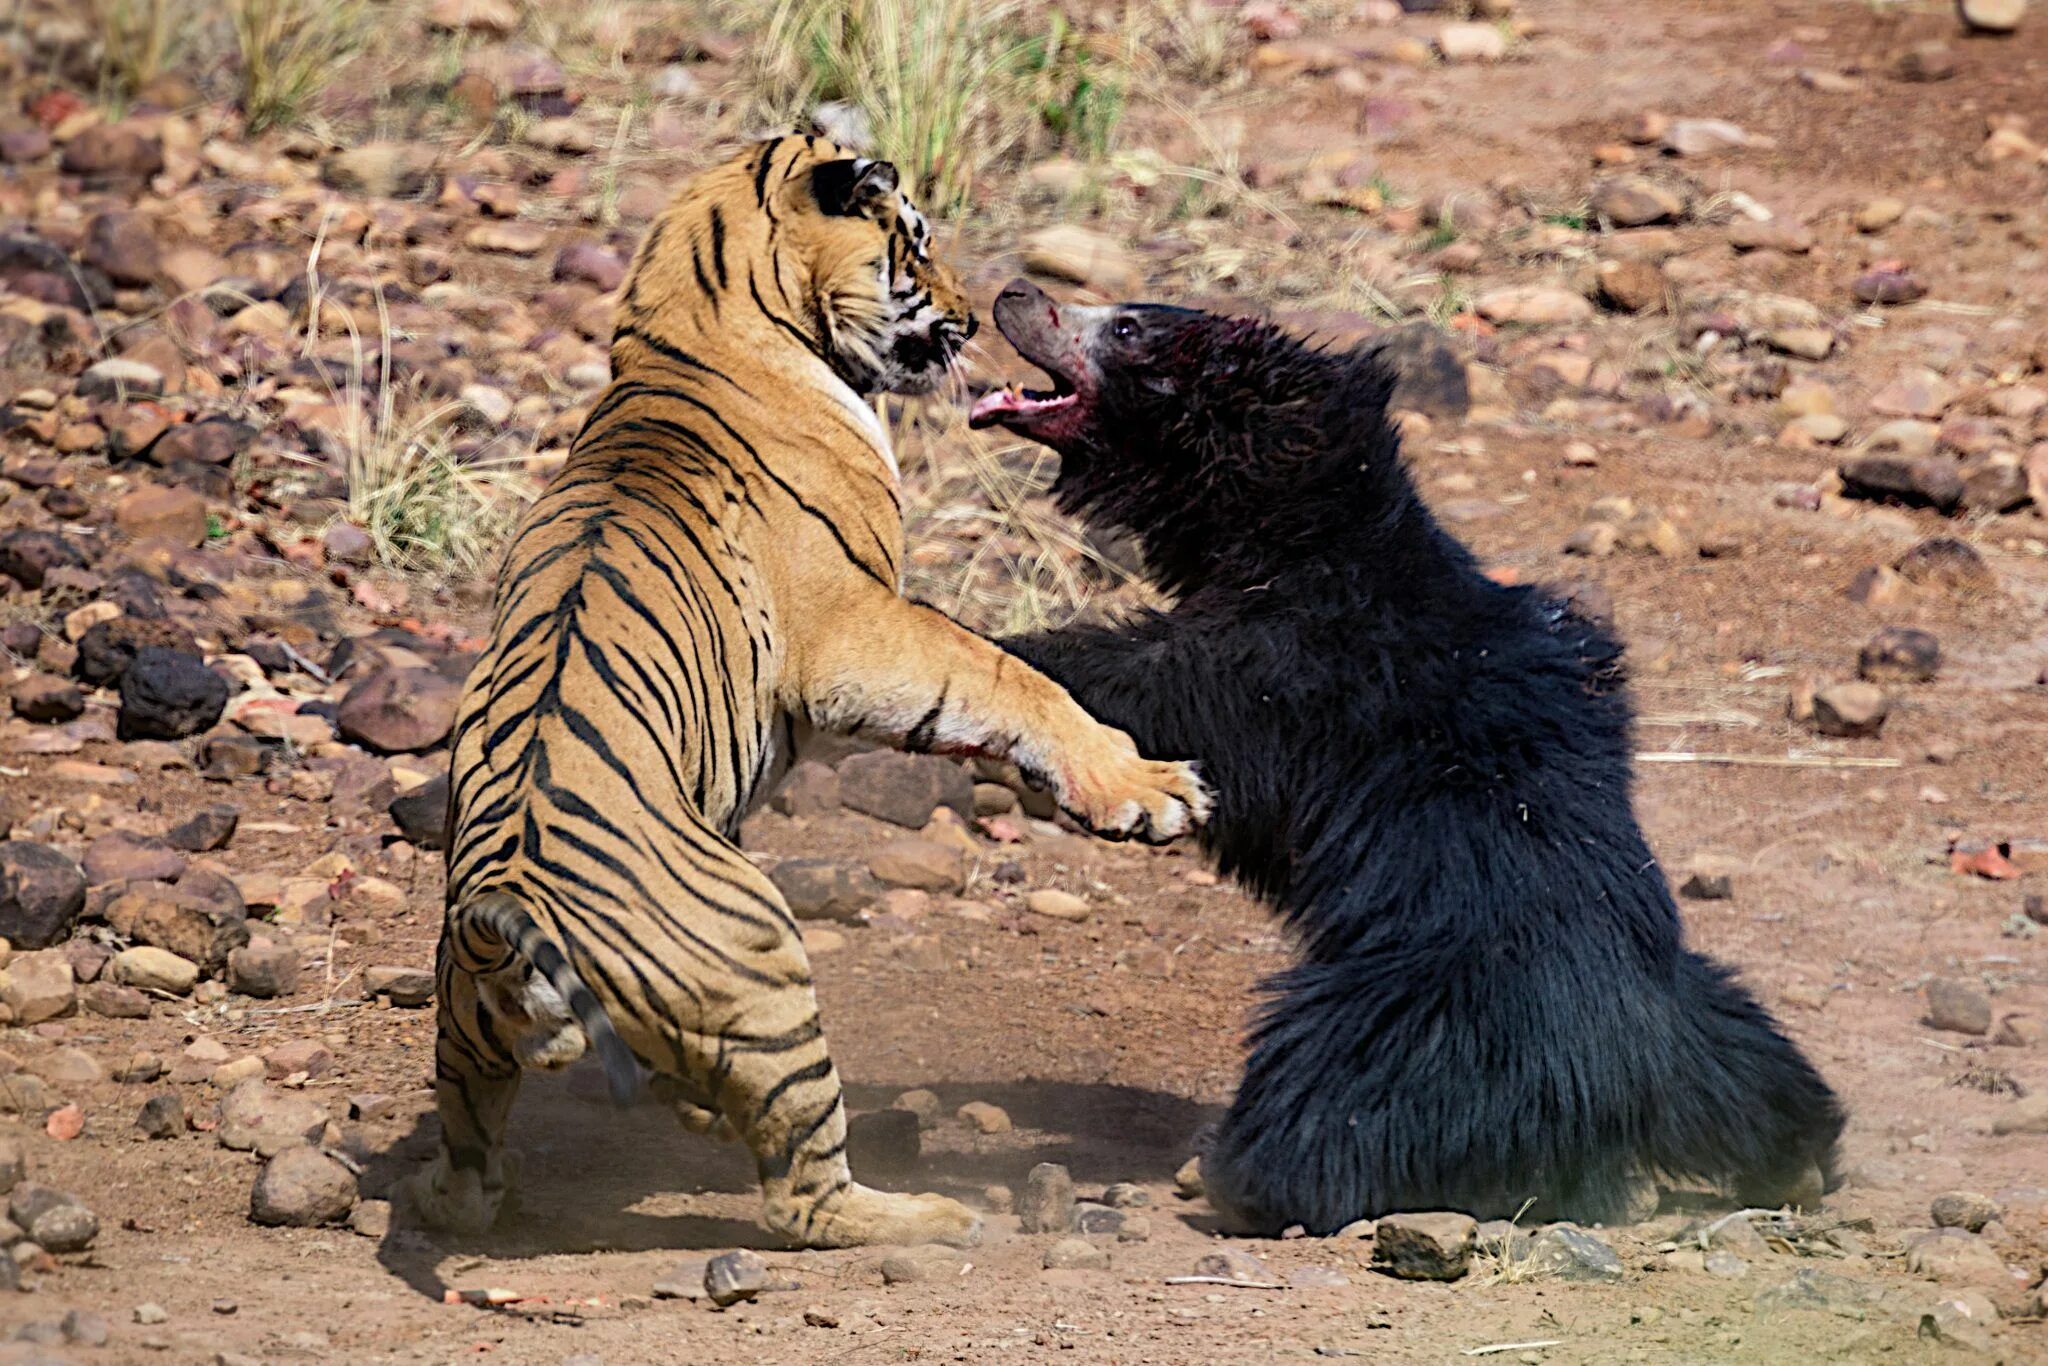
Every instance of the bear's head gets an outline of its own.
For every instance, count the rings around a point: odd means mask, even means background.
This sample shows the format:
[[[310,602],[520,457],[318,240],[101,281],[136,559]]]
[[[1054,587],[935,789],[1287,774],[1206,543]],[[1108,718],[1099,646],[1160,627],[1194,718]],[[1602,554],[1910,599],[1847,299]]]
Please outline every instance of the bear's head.
[[[1313,546],[1345,522],[1371,521],[1411,502],[1385,412],[1392,376],[1368,349],[1334,351],[1301,341],[1269,323],[1156,304],[1085,306],[1059,303],[1028,282],[1015,281],[1001,292],[992,311],[998,327],[1020,355],[1051,377],[1049,390],[1005,389],[980,398],[969,417],[976,428],[1000,427],[1050,446],[1063,458],[1054,491],[1065,511],[1137,533],[1155,572],[1171,587],[1191,587],[1222,559],[1270,564]]]

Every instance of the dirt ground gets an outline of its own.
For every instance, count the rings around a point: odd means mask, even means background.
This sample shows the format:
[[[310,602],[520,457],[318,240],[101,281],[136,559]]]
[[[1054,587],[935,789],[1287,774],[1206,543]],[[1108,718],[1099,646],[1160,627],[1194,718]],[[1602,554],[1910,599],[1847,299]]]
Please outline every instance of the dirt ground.
[[[1407,1283],[1373,1272],[1363,1239],[1232,1241],[1271,1269],[1261,1288],[1173,1283],[1220,1243],[1206,1204],[1177,1195],[1173,1174],[1231,1093],[1256,983],[1288,950],[1261,907],[1207,873],[1193,849],[1125,849],[1033,824],[1013,846],[982,841],[968,890],[817,935],[815,959],[827,1026],[857,1113],[926,1087],[943,1102],[916,1171],[884,1185],[942,1191],[980,1205],[1042,1161],[1066,1164],[1084,1196],[1125,1181],[1148,1192],[1149,1239],[1108,1243],[1108,1270],[1043,1270],[1049,1238],[992,1212],[984,1245],[927,1279],[884,1285],[878,1251],[779,1250],[756,1224],[757,1197],[739,1149],[682,1132],[658,1105],[613,1109],[593,1075],[528,1080],[514,1124],[527,1164],[520,1208],[484,1241],[253,1226],[246,1217],[256,1160],[199,1131],[151,1142],[133,1124],[148,1087],[105,1080],[69,1088],[87,1120],[82,1138],[61,1142],[22,1122],[33,1177],[85,1198],[103,1223],[93,1250],[42,1272],[37,1293],[0,1299],[0,1334],[85,1308],[112,1325],[105,1347],[0,1345],[0,1360],[337,1362],[996,1361],[1180,1363],[1338,1357],[1394,1362],[2048,1361],[2035,1287],[2048,1269],[2048,1135],[1993,1129],[2048,1080],[2038,1027],[2011,1046],[1926,1024],[1928,980],[1957,978],[1989,996],[1996,1019],[2048,1020],[2048,941],[2024,909],[2048,873],[1993,880],[1952,870],[1954,841],[2048,838],[2048,528],[2034,512],[1966,517],[1832,500],[1819,512],[1779,504],[1774,490],[1819,479],[1840,456],[1774,442],[1769,399],[1722,404],[1707,436],[1608,421],[1520,398],[1501,421],[1433,424],[1408,445],[1420,485],[1491,566],[1524,579],[1596,584],[1632,650],[1640,725],[1639,814],[1675,886],[1700,866],[1731,874],[1732,898],[1682,901],[1692,944],[1735,965],[1844,1097],[1846,1185],[1826,1202],[1853,1251],[1761,1246],[1724,1276],[1670,1254],[1700,1210],[1675,1197],[1649,1225],[1603,1232],[1627,1269],[1619,1284],[1562,1283],[1486,1257],[1459,1283]],[[1859,413],[1903,365],[1945,353],[1994,369],[2048,331],[2044,175],[1973,163],[1990,114],[2027,115],[2048,132],[2048,11],[2008,39],[1962,40],[1946,7],[1821,0],[1532,0],[1536,31],[1509,63],[1424,69],[1364,60],[1367,94],[1316,76],[1253,85],[1241,101],[1248,157],[1264,162],[1366,139],[1386,177],[1418,198],[1513,180],[1558,205],[1584,196],[1590,155],[1644,109],[1726,119],[1776,142],[1694,173],[1818,230],[1811,253],[1734,256],[1714,227],[1678,230],[1736,286],[1816,299],[1854,341],[1825,370],[1844,412]],[[294,872],[338,848],[405,891],[391,906],[346,901],[296,994],[277,1002],[161,1003],[145,1021],[82,1016],[0,1037],[17,1062],[69,1045],[116,1066],[146,1050],[177,1066],[196,1039],[218,1040],[233,1058],[311,1039],[334,1055],[303,1091],[330,1107],[376,1198],[430,1149],[432,1014],[360,999],[366,966],[430,963],[439,912],[439,868],[384,852],[389,827],[343,827],[257,779],[223,787],[172,770],[112,799],[169,819],[226,794],[243,807],[243,831],[219,858],[236,872]],[[1878,737],[1826,740],[1786,712],[1797,679],[1849,679],[1861,644],[1885,625],[1931,630],[1945,655],[1936,681],[1901,687]],[[1906,1244],[1941,1191],[1994,1196],[2005,1281],[1972,1281],[2006,1317],[1967,1342],[1922,1321],[1963,1286],[1909,1270]],[[1597,497],[1651,503],[1692,542],[1715,531],[1739,554],[1568,558],[1560,549]],[[1882,607],[1851,601],[1850,581],[1934,534],[1967,540],[1992,568],[1996,588],[1966,595],[1919,588]],[[1920,305],[1882,312],[1856,309],[1847,288],[1873,249],[1845,217],[1878,192],[1938,211],[1885,237],[1930,286]],[[652,1294],[679,1261],[756,1246],[792,1285],[728,1310]],[[746,842],[763,856],[861,857],[900,830],[844,813],[753,818]],[[1582,347],[1618,361],[1682,350],[1669,318],[1581,324]],[[44,777],[48,758],[12,754],[0,792],[31,805],[94,799]],[[969,225],[961,254],[983,302],[1015,267],[994,228]],[[1892,79],[1894,54],[1932,38],[1951,41],[1958,74],[1935,84]],[[1344,225],[1305,215],[1276,258],[1342,253]],[[1050,886],[1080,893],[1094,909],[1080,924],[1028,914],[1020,893]],[[1504,272],[1524,281],[1570,274],[1588,254],[1580,245]],[[1286,310],[1284,291],[1214,279],[1200,291]],[[1000,1105],[1015,1127],[984,1135],[954,1113],[971,1100]],[[1816,67],[1860,80],[1853,94],[1812,90],[1795,73]],[[1338,20],[1309,31],[1342,47],[1389,40]],[[1506,331],[1481,343],[1510,374],[1529,353]],[[1815,1274],[1844,1279],[1789,1308],[1783,1286]],[[444,1303],[446,1291],[515,1291],[503,1308]],[[203,1080],[173,1081],[196,1116],[219,1098]],[[1363,127],[1362,99],[1401,106],[1391,128]],[[378,1119],[345,1118],[359,1096],[392,1098]],[[1390,32],[1427,37],[1441,19],[1417,14]],[[1278,227],[1230,220],[1265,252]],[[1570,442],[1590,443],[1598,463],[1569,463]]]

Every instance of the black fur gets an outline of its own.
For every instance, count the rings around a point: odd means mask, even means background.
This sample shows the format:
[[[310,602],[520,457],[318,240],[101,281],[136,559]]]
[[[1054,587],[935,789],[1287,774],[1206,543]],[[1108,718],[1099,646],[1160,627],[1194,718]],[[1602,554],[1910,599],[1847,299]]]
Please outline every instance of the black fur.
[[[1542,592],[1493,584],[1416,497],[1384,414],[1391,378],[1369,350],[1322,352],[1267,326],[1176,310],[1131,309],[1094,331],[1079,388],[1088,409],[1052,442],[1064,457],[1057,494],[1068,512],[1134,533],[1175,606],[1116,626],[1083,626],[1008,643],[1154,756],[1197,756],[1219,802],[1204,839],[1221,866],[1276,909],[1299,936],[1299,964],[1268,982],[1241,1088],[1203,1164],[1211,1199],[1254,1232],[1300,1223],[1319,1233],[1386,1211],[1449,1208],[1496,1216],[1615,1221],[1649,1177],[1702,1180],[1769,1202],[1831,1173],[1842,1114],[1828,1086],[1726,969],[1685,948],[1674,901],[1631,811],[1630,717],[1614,638]]]

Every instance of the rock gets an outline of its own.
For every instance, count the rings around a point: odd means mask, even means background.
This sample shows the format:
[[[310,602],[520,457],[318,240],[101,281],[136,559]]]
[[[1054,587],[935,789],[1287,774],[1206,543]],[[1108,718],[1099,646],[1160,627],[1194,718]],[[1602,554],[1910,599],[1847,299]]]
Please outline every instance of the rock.
[[[1480,297],[1475,306],[1480,316],[1493,323],[1538,326],[1585,321],[1593,315],[1593,306],[1583,297],[1566,289],[1539,285],[1510,287],[1492,291]]]
[[[403,143],[372,141],[335,152],[323,159],[318,170],[321,182],[334,190],[361,198],[421,198],[433,193],[439,182],[431,149]]]
[[[148,456],[154,463],[172,468],[187,464],[225,467],[250,447],[258,432],[253,425],[226,418],[210,418],[201,421],[174,425],[149,449]]]
[[[82,129],[66,143],[59,167],[66,173],[96,180],[144,180],[165,169],[161,138],[130,121],[94,124]]]
[[[290,995],[297,988],[299,976],[299,955],[293,947],[272,943],[237,948],[226,956],[227,982],[231,990],[256,999],[271,999]]]
[[[1617,227],[1630,228],[1677,221],[1685,215],[1686,206],[1684,198],[1669,188],[1639,176],[1622,176],[1597,183],[1593,188],[1590,203],[1597,216]]]
[[[72,667],[72,673],[83,682],[95,687],[116,687],[142,649],[154,646],[198,656],[199,647],[189,631],[178,623],[166,620],[147,620],[125,615],[94,624],[77,641],[78,656]]]
[[[1920,1315],[1916,1333],[1920,1339],[1978,1356],[1991,1357],[1997,1355],[1997,1344],[1989,1329],[1998,1319],[1996,1308],[1987,1296],[1973,1291],[1944,1297]]]
[[[1558,1224],[1545,1229],[1533,1239],[1528,1256],[1533,1266],[1547,1274],[1563,1280],[1619,1283],[1625,1276],[1624,1266],[1612,1248],[1589,1232],[1570,1224]]]
[[[1880,233],[1895,225],[1905,214],[1907,207],[1904,201],[1889,197],[1879,197],[1866,202],[1857,209],[1852,217],[1852,225],[1860,232],[1867,234]]]
[[[1949,1284],[2010,1285],[2010,1277],[2002,1257],[1981,1237],[1956,1228],[1942,1228],[1922,1231],[1906,1239],[1906,1267],[1909,1273]]]
[[[273,1090],[259,1077],[238,1082],[221,1103],[216,1135],[222,1147],[269,1156],[287,1147],[317,1141],[329,1121],[325,1108],[303,1097]]]
[[[1930,1209],[1932,1221],[1939,1228],[1961,1228],[1973,1233],[1979,1233],[1987,1224],[2004,1217],[2004,1212],[1998,1203],[1990,1197],[1971,1191],[1949,1191],[1934,1197]]]
[[[408,753],[426,750],[442,743],[451,732],[462,686],[430,668],[381,668],[352,686],[336,713],[337,730],[345,738],[379,753]]]
[[[84,711],[84,696],[77,685],[68,680],[37,672],[21,680],[8,691],[14,715],[26,721],[42,724],[71,721]]]
[[[1694,900],[1727,900],[1732,898],[1733,892],[1732,876],[1725,872],[1702,871],[1693,871],[1679,888],[1679,894],[1683,897]]]
[[[116,831],[94,841],[85,851],[81,869],[92,886],[133,881],[173,882],[184,872],[188,861],[182,853],[172,849],[160,838]]]
[[[770,800],[771,808],[785,815],[808,818],[828,814],[839,809],[841,803],[839,778],[837,772],[827,765],[813,760],[804,760],[795,765]]]
[[[2027,475],[2018,456],[2006,451],[1994,451],[1964,465],[1959,472],[1962,483],[1961,509],[1965,512],[1992,515],[2013,511],[2028,504],[2033,499]]]
[[[123,496],[114,507],[114,524],[132,541],[160,541],[196,548],[206,541],[209,529],[209,517],[206,498],[190,489],[146,485]]]
[[[191,853],[213,852],[229,844],[238,826],[240,810],[232,804],[218,803],[202,808],[166,832],[165,843],[174,849]]]
[[[389,1235],[393,1222],[393,1207],[390,1201],[379,1199],[366,1199],[360,1201],[349,1214],[347,1224],[351,1231],[359,1236],[375,1240],[381,1240]]]
[[[139,651],[121,679],[118,733],[122,739],[180,739],[210,728],[220,720],[229,695],[228,682],[193,655],[152,645]]]
[[[1951,978],[1934,978],[1925,986],[1927,1007],[1925,1023],[1932,1028],[1979,1036],[1989,1033],[1992,1020],[1991,1002],[1986,994],[1970,984]]]
[[[11,1132],[0,1132],[0,1195],[10,1194],[26,1176],[27,1166],[21,1139]]]
[[[1669,284],[1663,269],[1654,261],[1638,258],[1602,261],[1596,271],[1602,301],[1611,307],[1625,313],[1651,313],[1663,309],[1667,303]]]
[[[1956,72],[1956,60],[1953,50],[1944,42],[1929,41],[1914,45],[1898,55],[1893,64],[1894,72],[1899,79],[1913,83],[1929,83],[1950,79]]]
[[[1917,506],[1928,506],[1944,512],[1953,511],[1961,502],[1964,491],[1962,477],[1952,461],[1938,458],[1907,459],[1892,455],[1862,454],[1843,461],[1838,470],[1846,496],[1883,500],[1895,500]]]
[[[965,821],[973,815],[973,780],[963,767],[944,758],[887,751],[875,751],[847,757],[837,769],[842,804],[851,809],[912,830],[923,830],[938,807],[949,807]]]
[[[849,1122],[846,1142],[849,1163],[855,1170],[889,1179],[906,1175],[916,1168],[921,1152],[919,1116],[905,1110],[892,1108],[858,1115]]]
[[[1938,641],[1929,631],[1908,627],[1887,627],[1876,634],[1863,646],[1859,654],[1858,672],[1861,678],[1878,683],[1919,683],[1931,681],[1938,671],[1941,657]]]
[[[653,1283],[652,1292],[654,1299],[676,1299],[694,1301],[706,1298],[705,1275],[708,1259],[692,1258],[676,1263]]]
[[[1754,140],[1746,130],[1726,120],[1706,118],[1681,118],[1672,121],[1661,139],[1663,149],[1675,156],[1702,156],[1746,147]]]
[[[1011,1132],[1013,1127],[1011,1117],[1000,1107],[984,1101],[971,1101],[960,1106],[956,1111],[957,1117],[970,1126],[976,1132],[983,1135],[993,1135]]]
[[[833,920],[855,923],[879,901],[882,889],[870,872],[856,865],[829,859],[794,858],[782,860],[769,870],[769,876],[796,917],[801,920]]]
[[[79,1002],[88,1012],[105,1018],[120,1019],[148,1019],[152,1013],[150,997],[135,988],[98,980],[77,993]]]
[[[1872,411],[1883,416],[1931,421],[1940,418],[1954,403],[1956,396],[1955,388],[1935,372],[1923,369],[1907,369],[1881,388],[1870,400]]]
[[[356,1174],[335,1158],[312,1146],[290,1146],[271,1158],[256,1179],[251,1193],[250,1216],[255,1223],[273,1226],[310,1227],[340,1222],[350,1213],[357,1196]]]
[[[118,983],[146,991],[159,991],[175,996],[187,995],[197,983],[200,969],[196,963],[163,949],[152,946],[136,946],[116,954],[110,966],[111,977]]]
[[[1466,1275],[1475,1241],[1476,1221],[1464,1213],[1434,1213],[1391,1214],[1377,1221],[1372,1267],[1401,1279],[1450,1281]]]
[[[31,842],[0,840],[0,936],[17,950],[41,950],[67,940],[86,900],[87,880],[79,865],[56,849]]]
[[[2027,10],[2027,0],[1957,0],[1958,13],[1965,24],[1974,31],[1998,34],[2009,34],[2016,31]]]
[[[76,1048],[59,1048],[31,1061],[26,1070],[61,1090],[94,1084],[104,1078],[103,1070],[91,1054]]]
[[[882,1260],[879,1269],[885,1284],[905,1284],[925,1282],[954,1283],[971,1266],[965,1255],[955,1249],[936,1245],[922,1245],[893,1253]]]
[[[1493,24],[1472,22],[1457,22],[1443,25],[1436,34],[1435,43],[1436,49],[1446,62],[1497,62],[1507,55],[1507,39],[1501,29]]]
[[[0,973],[0,1004],[9,1008],[14,1026],[25,1027],[71,1014],[76,1008],[76,991],[73,968],[61,952],[55,949],[43,952],[14,955]]]
[[[1464,362],[1445,340],[1445,334],[1432,323],[1417,323],[1378,334],[1374,340],[1375,353],[1395,372],[1395,386],[1389,401],[1390,408],[1461,421],[1470,408],[1470,391]]]
[[[613,292],[624,282],[627,264],[624,257],[594,241],[583,239],[565,245],[556,257],[552,273],[556,281],[588,283],[606,295]]]
[[[1859,303],[1912,303],[1927,296],[1927,288],[1918,276],[1903,266],[1863,271],[1849,288]]]
[[[95,363],[80,375],[74,392],[80,397],[126,402],[130,397],[157,395],[163,391],[164,373],[152,364],[123,357],[115,357]],[[161,431],[159,426],[149,438],[132,442],[134,449],[146,448]]]
[[[1996,586],[1995,578],[1979,552],[1968,543],[1951,537],[1933,537],[1921,542],[1905,553],[1893,566],[1901,577],[1913,584],[1962,592],[1988,592]]]
[[[1109,1252],[1082,1238],[1063,1238],[1050,1246],[1043,1255],[1042,1264],[1048,1270],[1108,1270],[1110,1263]]]
[[[1083,897],[1058,889],[1038,889],[1028,894],[1025,899],[1026,909],[1035,914],[1072,923],[1082,922],[1090,918],[1093,912],[1089,902]]]
[[[770,1287],[767,1264],[760,1254],[751,1250],[744,1249],[713,1256],[706,1264],[704,1285],[708,1297],[721,1308],[753,1298]]]
[[[1076,225],[1061,224],[1027,233],[1023,243],[1023,265],[1027,271],[1084,286],[1108,297],[1127,296],[1140,290],[1143,280],[1137,261],[1119,241],[1101,232]]]
[[[450,782],[447,773],[437,773],[426,782],[390,801],[386,809],[404,838],[418,849],[432,851],[446,849],[450,798]]]
[[[374,966],[364,970],[365,998],[387,997],[394,1006],[410,1008],[422,1007],[432,1002],[436,986],[433,971],[409,966]]]
[[[86,558],[71,542],[52,532],[30,529],[17,529],[0,534],[0,573],[31,589],[42,588],[46,573],[61,568],[87,568]]]
[[[957,894],[965,888],[967,858],[960,848],[933,840],[910,838],[890,841],[870,856],[868,867],[875,878],[886,885]]]
[[[148,1138],[154,1140],[169,1139],[183,1133],[186,1126],[186,1110],[182,1099],[175,1091],[165,1091],[151,1097],[142,1106],[136,1121],[136,1127]]]
[[[74,1196],[47,1186],[24,1182],[15,1187],[9,1202],[8,1217],[47,1252],[60,1255],[74,1254],[88,1250],[99,1232],[99,1220],[93,1212]]]
[[[1271,1269],[1258,1257],[1241,1249],[1228,1248],[1207,1253],[1198,1258],[1192,1269],[1192,1274],[1242,1283],[1269,1283],[1276,1279]]]
[[[1835,343],[1834,332],[1822,327],[1786,327],[1772,330],[1765,335],[1765,343],[1774,351],[1802,359],[1817,361],[1825,359],[1833,350]]]
[[[112,210],[95,215],[87,224],[79,256],[84,263],[105,273],[118,286],[145,286],[155,283],[160,272],[161,252],[151,225],[139,214],[124,210]],[[161,375],[156,386],[142,392],[161,392]]]
[[[1016,1208],[1022,1230],[1027,1233],[1064,1232],[1068,1229],[1076,1202],[1073,1181],[1067,1168],[1061,1164],[1039,1163],[1030,1170]]]
[[[1813,723],[1820,734],[1843,738],[1873,737],[1882,727],[1890,708],[1883,690],[1870,682],[1850,682],[1831,685],[1816,692],[1813,701]]]
[[[105,908],[107,922],[127,938],[188,960],[207,973],[219,973],[231,953],[249,942],[247,911],[232,883],[195,873],[177,888],[146,882],[133,884]]]

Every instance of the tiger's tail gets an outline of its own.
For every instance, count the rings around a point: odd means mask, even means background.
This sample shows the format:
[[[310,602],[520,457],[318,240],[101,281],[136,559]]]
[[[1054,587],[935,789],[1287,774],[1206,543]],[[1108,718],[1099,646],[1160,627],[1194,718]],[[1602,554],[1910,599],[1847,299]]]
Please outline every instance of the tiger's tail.
[[[563,1000],[597,1056],[605,1074],[613,1101],[621,1107],[632,1103],[640,1087],[639,1065],[635,1056],[616,1029],[600,1001],[555,942],[547,936],[515,895],[498,889],[481,895],[464,904],[462,916],[499,937],[537,971]]]

